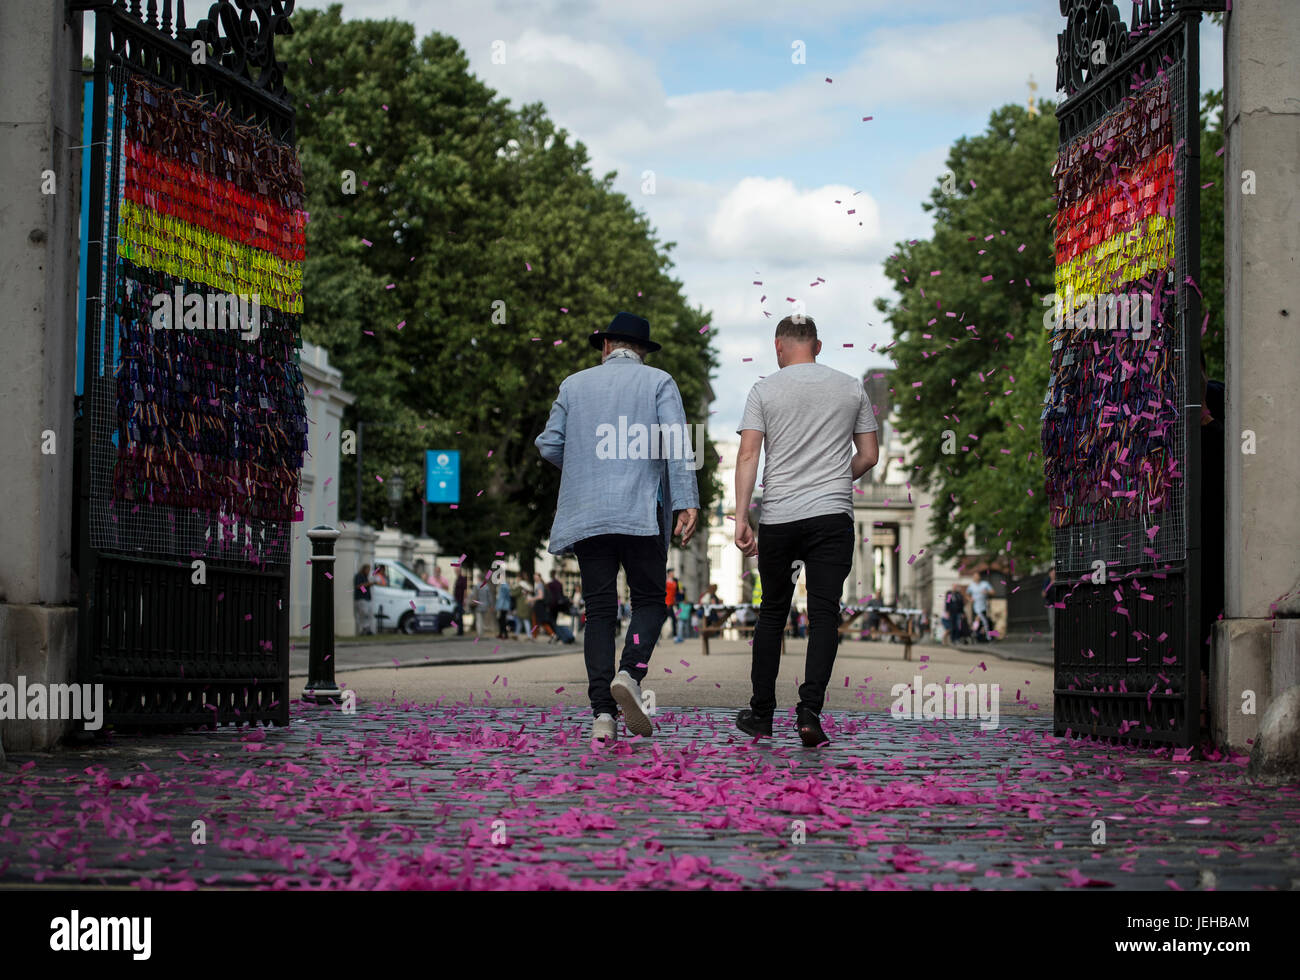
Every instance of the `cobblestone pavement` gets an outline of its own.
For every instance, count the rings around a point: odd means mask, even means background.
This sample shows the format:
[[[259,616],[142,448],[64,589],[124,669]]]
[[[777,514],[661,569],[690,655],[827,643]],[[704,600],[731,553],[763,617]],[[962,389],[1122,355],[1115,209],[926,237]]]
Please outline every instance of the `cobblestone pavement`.
[[[661,709],[654,739],[623,738],[611,749],[590,746],[585,712],[571,708],[386,703],[344,713],[337,707],[296,706],[290,728],[113,737],[108,745],[11,758],[0,778],[0,886],[131,885],[138,887],[391,888],[700,888],[1049,889],[1079,887],[1127,889],[1300,889],[1300,786],[1258,787],[1243,780],[1245,758],[1176,761],[1172,752],[1053,738],[1046,718],[1003,716],[1000,728],[985,732],[973,721],[930,722],[895,719],[885,713],[835,712],[828,749],[802,750],[787,719],[778,719],[778,738],[757,744],[734,729],[731,712],[714,709]],[[204,821],[207,843],[194,843],[195,821]]]

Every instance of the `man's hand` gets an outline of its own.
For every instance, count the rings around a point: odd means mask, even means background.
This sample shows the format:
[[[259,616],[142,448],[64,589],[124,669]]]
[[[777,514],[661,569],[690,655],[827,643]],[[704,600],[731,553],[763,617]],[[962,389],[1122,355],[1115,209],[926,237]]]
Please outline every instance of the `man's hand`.
[[[735,543],[745,557],[752,557],[757,554],[757,542],[752,528],[747,521],[738,517],[736,521],[735,536]]]
[[[676,522],[674,534],[680,536],[683,548],[689,542],[696,528],[698,517],[698,508],[687,508],[687,509],[675,512]]]

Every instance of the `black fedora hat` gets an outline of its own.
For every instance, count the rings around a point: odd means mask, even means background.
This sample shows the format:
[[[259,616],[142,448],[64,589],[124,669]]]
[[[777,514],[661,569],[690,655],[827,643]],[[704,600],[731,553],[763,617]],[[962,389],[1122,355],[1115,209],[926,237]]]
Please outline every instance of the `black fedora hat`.
[[[606,331],[595,331],[589,337],[589,342],[595,349],[601,349],[605,339],[630,341],[645,347],[649,353],[661,350],[661,345],[650,341],[650,325],[647,319],[625,312],[620,312],[615,315]]]

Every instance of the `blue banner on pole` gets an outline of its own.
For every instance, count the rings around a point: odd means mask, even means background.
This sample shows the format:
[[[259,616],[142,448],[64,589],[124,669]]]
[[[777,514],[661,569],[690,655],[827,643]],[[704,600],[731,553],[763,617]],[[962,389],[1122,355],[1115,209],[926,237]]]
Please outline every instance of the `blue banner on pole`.
[[[431,450],[426,452],[426,500],[430,503],[459,503],[459,450]]]

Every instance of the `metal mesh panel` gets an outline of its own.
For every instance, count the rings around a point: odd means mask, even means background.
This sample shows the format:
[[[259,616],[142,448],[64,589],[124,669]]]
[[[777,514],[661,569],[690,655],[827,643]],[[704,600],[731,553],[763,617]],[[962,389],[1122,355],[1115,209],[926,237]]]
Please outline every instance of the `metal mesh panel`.
[[[1076,579],[1098,560],[1104,561],[1112,574],[1141,566],[1162,567],[1185,560],[1187,544],[1185,480],[1180,478],[1171,483],[1170,500],[1162,501],[1160,507],[1138,517],[1081,523],[1055,529],[1054,538],[1055,567],[1063,579]],[[1164,288],[1160,323],[1152,332],[1151,343],[1157,342],[1172,353],[1171,368],[1175,383],[1174,404],[1186,406],[1183,359],[1186,355],[1181,329],[1182,313],[1177,285],[1189,274],[1185,266],[1186,193],[1182,180],[1178,180],[1175,193],[1175,265],[1173,281]],[[1185,136],[1180,102],[1182,87],[1182,62],[1165,71],[1171,90],[1173,146],[1178,147],[1173,166],[1177,173],[1184,172]],[[1171,427],[1169,450],[1177,460],[1185,459],[1187,426],[1178,418]],[[1119,107],[1115,108],[1074,137],[1083,140],[1100,128]]]
[[[98,329],[89,331],[94,371],[86,380],[91,460],[90,509],[90,542],[97,551],[144,557],[175,559],[187,565],[195,559],[255,567],[287,566],[291,557],[293,522],[250,518],[241,515],[152,503],[147,498],[125,502],[115,499],[114,476],[126,430],[118,415],[118,371],[122,361],[121,338],[114,305],[126,297],[118,280],[119,208],[124,196],[125,177],[122,116],[129,71],[119,64],[110,69],[113,97],[109,108],[105,171],[106,228],[100,293],[94,300]],[[163,344],[168,339],[163,333],[156,343]]]

